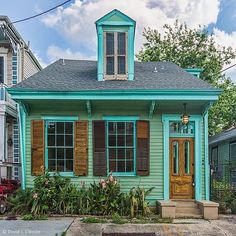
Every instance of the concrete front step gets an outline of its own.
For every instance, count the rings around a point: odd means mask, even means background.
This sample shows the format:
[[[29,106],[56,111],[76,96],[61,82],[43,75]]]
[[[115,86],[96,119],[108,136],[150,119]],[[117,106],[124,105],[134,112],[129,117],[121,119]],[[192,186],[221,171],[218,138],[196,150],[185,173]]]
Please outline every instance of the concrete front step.
[[[176,213],[176,218],[190,218],[199,219],[203,218],[203,215],[199,214],[184,213]]]
[[[198,205],[195,201],[196,200],[188,199],[182,199],[180,200],[176,199],[178,200],[173,200],[176,204],[176,218],[202,218],[202,215]]]
[[[175,200],[171,200],[174,201],[176,203],[176,207],[178,208],[182,207],[180,208],[192,208],[190,207],[195,208],[197,207],[198,209],[198,206],[194,200],[190,199],[178,200],[179,199]]]
[[[193,214],[200,215],[201,213],[199,208],[195,207],[196,208],[190,207],[185,207],[181,208],[177,207],[176,210],[176,214],[180,213]]]

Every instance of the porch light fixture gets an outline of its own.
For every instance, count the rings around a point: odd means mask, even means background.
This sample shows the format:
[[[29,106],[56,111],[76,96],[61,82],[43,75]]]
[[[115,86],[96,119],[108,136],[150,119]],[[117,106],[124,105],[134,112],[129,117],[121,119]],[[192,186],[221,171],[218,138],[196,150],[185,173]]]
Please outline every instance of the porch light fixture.
[[[182,122],[184,125],[187,125],[189,121],[189,117],[191,117],[187,114],[186,107],[187,104],[185,103],[183,104],[184,108],[184,114],[181,116]]]

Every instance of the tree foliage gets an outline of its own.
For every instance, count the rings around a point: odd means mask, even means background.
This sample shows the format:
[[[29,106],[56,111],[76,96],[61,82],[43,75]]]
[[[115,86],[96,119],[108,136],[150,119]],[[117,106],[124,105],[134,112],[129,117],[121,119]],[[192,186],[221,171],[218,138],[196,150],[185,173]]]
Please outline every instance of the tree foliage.
[[[210,134],[215,134],[236,125],[236,87],[230,80],[220,73],[225,65],[229,65],[236,55],[236,51],[230,47],[225,47],[217,44],[213,35],[211,35],[201,26],[195,29],[188,28],[187,25],[176,20],[173,27],[166,24],[163,27],[164,32],[162,35],[159,31],[148,28],[144,29],[143,35],[146,41],[137,56],[140,61],[171,61],[183,68],[202,68],[203,70],[200,77],[212,85],[222,89],[223,91],[218,102],[214,104],[209,113],[209,130]]]

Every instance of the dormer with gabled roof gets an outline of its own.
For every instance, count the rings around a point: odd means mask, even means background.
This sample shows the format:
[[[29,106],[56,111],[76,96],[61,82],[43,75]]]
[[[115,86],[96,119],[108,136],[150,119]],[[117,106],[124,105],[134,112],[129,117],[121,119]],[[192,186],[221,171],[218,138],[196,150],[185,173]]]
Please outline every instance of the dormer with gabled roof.
[[[113,10],[95,22],[97,30],[98,47],[97,76],[98,81],[109,80],[134,80],[134,42],[135,28],[136,22],[132,19],[123,13],[116,9]]]

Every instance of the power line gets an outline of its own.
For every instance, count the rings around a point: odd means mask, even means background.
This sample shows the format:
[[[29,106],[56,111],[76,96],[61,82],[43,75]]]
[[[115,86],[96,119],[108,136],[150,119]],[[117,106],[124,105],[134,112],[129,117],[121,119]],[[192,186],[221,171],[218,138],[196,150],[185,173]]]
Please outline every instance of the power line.
[[[219,73],[221,73],[235,66],[236,66],[236,64],[234,64],[220,71]]]
[[[32,19],[47,13],[53,10],[54,10],[59,7],[62,6],[71,1],[72,0],[68,0],[56,6],[45,11],[35,15],[19,20],[12,22],[9,24],[14,24],[25,21]]]

